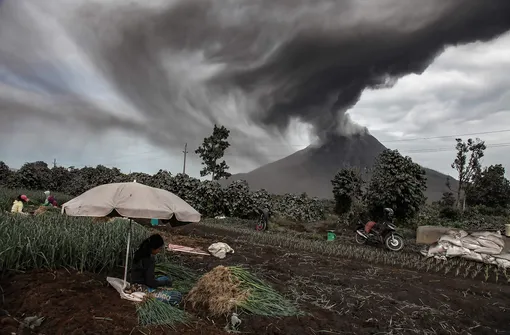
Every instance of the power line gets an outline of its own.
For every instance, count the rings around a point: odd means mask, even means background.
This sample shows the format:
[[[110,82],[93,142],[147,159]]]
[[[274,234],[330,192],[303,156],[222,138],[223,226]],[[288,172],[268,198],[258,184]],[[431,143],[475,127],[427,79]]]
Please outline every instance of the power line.
[[[503,133],[510,132],[510,129],[504,129],[502,130],[490,131],[459,134],[449,135],[445,135],[426,137],[394,140],[380,141],[386,143],[392,143],[413,141],[422,140],[441,139],[452,138],[456,138],[464,136],[468,136],[488,134]],[[157,153],[158,154],[162,154],[165,152],[163,150],[153,149],[148,151],[127,153],[117,158],[113,157],[108,158],[116,161],[112,165],[125,162],[122,159],[133,157],[137,157],[134,159],[138,159],[141,155]],[[270,147],[280,146],[285,147],[306,147],[311,144],[267,144],[261,146]],[[436,152],[437,148],[433,148],[431,149],[417,149],[412,151],[413,153],[430,152]],[[239,155],[226,153],[225,156],[235,157],[236,156],[245,156],[243,155]],[[285,157],[282,155],[267,155],[267,157]],[[172,150],[176,152],[181,149],[171,148],[170,151]],[[67,166],[78,166],[71,164]],[[493,148],[496,144],[491,145]],[[453,146],[451,150],[455,150]],[[447,151],[446,150],[438,150],[441,151]],[[131,159],[127,160],[131,162]],[[166,157],[160,157],[163,158],[168,158]]]
[[[510,129],[503,129],[505,130],[489,131],[483,132],[469,133],[450,135],[435,136],[431,137],[412,138],[406,139],[393,140],[381,141],[386,143],[395,142],[404,142],[409,141],[424,140],[437,139],[452,138],[456,138],[464,136],[468,136],[479,135],[488,134],[503,133],[510,132]]]
[[[431,148],[421,149],[401,150],[410,153],[427,153],[444,152],[448,152],[456,151],[456,149],[454,148],[444,147],[442,148]],[[485,147],[488,149],[498,148],[505,147],[509,147],[510,143],[496,143],[498,144],[488,145]]]
[[[407,154],[435,153],[442,152],[452,152],[456,151],[455,147],[438,147],[434,148],[429,148],[402,150],[398,150]],[[491,145],[487,145],[487,149],[493,149],[497,148],[510,147],[510,143],[508,142],[506,143],[496,143]],[[144,160],[156,161],[159,160],[168,159],[168,156],[161,156],[155,157],[144,158]],[[282,158],[286,157],[290,154],[280,154],[278,155],[266,155],[266,157]],[[232,154],[226,153],[223,157],[247,157],[244,155],[236,154]],[[114,167],[120,163],[118,162],[112,162],[108,163],[99,164],[105,166]],[[136,157],[131,159],[127,161],[123,161],[122,163],[128,163],[134,160],[139,160],[140,157]],[[80,167],[91,166],[89,165],[82,165],[64,164],[70,166]]]

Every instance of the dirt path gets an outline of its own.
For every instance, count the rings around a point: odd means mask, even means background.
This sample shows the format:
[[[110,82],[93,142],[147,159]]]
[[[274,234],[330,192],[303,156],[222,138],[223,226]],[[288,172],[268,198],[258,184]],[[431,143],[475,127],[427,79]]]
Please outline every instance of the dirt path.
[[[352,261],[286,250],[273,246],[247,244],[234,233],[207,227],[184,227],[163,232],[167,242],[205,248],[214,242],[226,242],[236,250],[223,261],[210,256],[175,254],[175,261],[204,272],[218,265],[245,265],[271,283],[288,297],[298,302],[308,315],[298,318],[269,319],[242,315],[242,333],[257,334],[429,334],[510,334],[508,323],[508,302],[510,298],[510,286],[416,272],[357,263]],[[136,327],[137,320],[133,304],[118,299],[118,294],[105,283],[104,276],[60,272],[35,272],[17,275],[1,282],[8,311],[15,316],[39,314],[48,318],[39,331],[46,334],[141,334]],[[166,331],[167,334],[208,334],[221,335],[226,321],[222,319],[209,320],[202,319],[188,327],[183,326],[174,331]],[[16,322],[8,318],[0,318],[0,334],[9,334],[17,328]],[[162,329],[152,329],[150,334],[163,334]]]

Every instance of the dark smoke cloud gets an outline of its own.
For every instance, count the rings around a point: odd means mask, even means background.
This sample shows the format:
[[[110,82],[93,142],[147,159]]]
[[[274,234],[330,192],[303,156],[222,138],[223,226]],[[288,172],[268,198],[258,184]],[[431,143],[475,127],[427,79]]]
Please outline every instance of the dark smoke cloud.
[[[221,123],[232,129],[235,153],[248,157],[265,157],[268,148],[253,145],[253,138],[283,138],[292,120],[298,120],[312,125],[315,134],[322,138],[332,133],[351,134],[364,131],[363,127],[353,124],[346,113],[358,100],[365,89],[391,86],[403,75],[423,72],[446,46],[491,39],[510,29],[510,0],[436,0],[420,1],[398,0],[360,1],[306,0],[192,0],[151,2],[95,1],[78,1],[72,5],[63,1],[5,0],[0,9],[0,64],[27,80],[46,88],[51,94],[40,97],[51,109],[0,93],[1,122],[4,126],[17,117],[55,118],[99,131],[117,127],[142,134],[158,146],[181,146],[184,141],[192,142],[208,133],[213,123]],[[133,110],[131,114],[123,116],[77,91],[67,92],[58,81],[40,77],[37,63],[45,53],[60,53],[43,45],[46,41],[36,39],[25,11],[28,7],[50,21],[73,42],[83,56],[109,85],[117,97]],[[33,49],[31,54],[24,46],[7,47],[4,42],[17,39],[28,39]]]

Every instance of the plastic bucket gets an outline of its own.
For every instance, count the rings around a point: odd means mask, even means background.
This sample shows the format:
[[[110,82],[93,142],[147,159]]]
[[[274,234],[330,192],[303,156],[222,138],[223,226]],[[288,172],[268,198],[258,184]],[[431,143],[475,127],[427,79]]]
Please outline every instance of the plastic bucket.
[[[327,241],[334,241],[336,237],[336,233],[335,235],[334,231],[328,231],[327,234]]]
[[[151,226],[157,226],[159,223],[159,219],[153,219],[155,218],[151,219]]]
[[[505,224],[505,235],[508,237],[510,237],[510,224]]]

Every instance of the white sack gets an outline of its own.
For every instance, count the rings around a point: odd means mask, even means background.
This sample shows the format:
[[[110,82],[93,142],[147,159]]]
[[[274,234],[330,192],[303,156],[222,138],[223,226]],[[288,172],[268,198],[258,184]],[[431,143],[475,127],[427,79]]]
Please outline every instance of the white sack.
[[[466,231],[462,230],[455,230],[451,229],[453,230],[449,230],[446,234],[459,239],[463,238],[469,235]]]
[[[486,254],[481,254],[482,256],[483,262],[488,264],[492,264],[496,265],[497,264],[496,260],[493,256]]]
[[[481,237],[477,238],[480,243],[483,243],[483,241],[489,241],[497,245],[502,248],[505,246],[505,243],[502,237],[498,237],[494,236],[490,235],[492,236]]]
[[[510,261],[505,259],[500,258],[496,258],[496,262],[499,267],[504,268],[505,268],[505,269],[510,267]]]
[[[223,259],[225,258],[227,253],[234,253],[234,251],[230,246],[225,243],[219,242],[209,245],[208,250],[210,254],[218,258]]]
[[[462,241],[463,245],[467,244],[476,245],[480,246],[479,240],[471,236],[469,236],[461,238],[461,243]]]
[[[454,257],[463,255],[470,254],[470,250],[466,248],[454,246],[452,246],[446,250],[446,256],[449,257]]]
[[[430,246],[428,250],[427,256],[430,257],[437,255],[443,254],[446,252],[446,248],[441,244],[436,243],[436,244]]]
[[[495,258],[500,259],[504,259],[510,261],[510,253],[501,253],[497,255],[494,255]]]
[[[463,242],[463,247],[464,247],[468,249],[473,250],[483,247],[481,245],[477,244],[472,244]]]
[[[492,236],[497,238],[501,238],[502,236],[500,232],[499,231],[495,232],[483,231],[479,231],[481,232],[474,232],[470,234],[472,236],[476,238],[481,237],[485,237]]]
[[[478,237],[479,244],[483,247],[495,249],[502,249],[503,246],[501,246],[495,243],[490,240],[480,237],[479,239]]]
[[[472,253],[466,254],[461,256],[462,258],[474,261],[483,262],[483,258],[482,255],[475,252],[470,252]]]
[[[485,247],[481,247],[476,249],[475,249],[472,251],[479,253],[489,255],[496,255],[501,253],[502,249],[498,248],[491,248]]]
[[[462,243],[460,239],[454,237],[449,235],[444,235],[439,238],[439,242],[447,242],[453,245],[460,247],[462,247]]]

